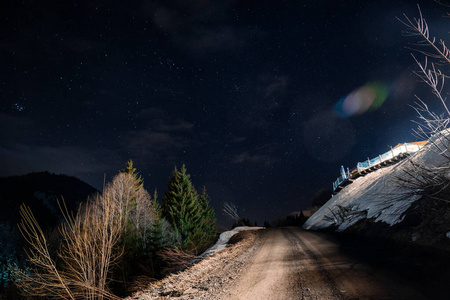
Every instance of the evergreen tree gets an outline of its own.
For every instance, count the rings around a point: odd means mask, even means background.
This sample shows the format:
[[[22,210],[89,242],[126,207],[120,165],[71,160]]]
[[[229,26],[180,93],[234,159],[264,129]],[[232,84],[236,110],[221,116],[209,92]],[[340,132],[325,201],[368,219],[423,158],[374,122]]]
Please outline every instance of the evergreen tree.
[[[151,241],[151,246],[150,251],[155,252],[162,248],[176,244],[177,240],[177,233],[173,231],[171,224],[163,217],[163,210],[161,206],[157,201],[158,195],[157,190],[155,189],[152,201],[152,205],[154,206],[155,212],[156,220],[153,224],[153,226],[150,237]]]
[[[210,198],[208,194],[207,193],[206,188],[204,185],[202,192],[203,193],[199,196],[199,200],[202,208],[204,212],[204,219],[210,220],[214,222],[215,222],[215,214],[213,209],[209,206],[210,202]]]
[[[126,231],[133,231],[132,228],[133,227],[132,220],[130,219],[132,211],[136,209],[138,199],[140,192],[143,188],[143,180],[141,176],[137,174],[136,169],[133,165],[133,161],[130,159],[126,164],[124,169],[120,171],[120,173],[130,175],[132,179],[132,185],[129,189],[129,192],[125,194],[125,199],[122,200],[124,208],[123,216],[125,224]]]
[[[132,175],[135,180],[136,180],[137,184],[136,189],[139,190],[143,188],[143,180],[141,176],[137,174],[136,169],[133,165],[133,162],[130,158],[130,160],[126,162],[126,164],[125,169],[124,169],[119,172]]]
[[[202,223],[204,232],[205,234],[205,241],[208,243],[215,239],[217,232],[215,224],[216,218],[215,220],[215,215],[214,211],[210,206],[210,198],[208,194],[207,193],[206,188],[204,185],[202,192],[202,193],[199,197],[199,201],[203,211],[202,213],[203,217]]]
[[[213,211],[209,211],[208,200],[205,193],[204,199],[200,201],[197,193],[190,179],[190,175],[187,174],[185,165],[183,165],[180,171],[175,167],[168,184],[168,188],[163,197],[163,217],[166,218],[173,227],[179,234],[181,238],[181,247],[185,250],[191,252],[197,252],[203,249],[205,242],[208,243],[208,238],[205,234],[204,229],[207,222],[207,214],[210,221],[214,222],[214,218]],[[207,211],[203,207],[208,207]]]
[[[155,209],[155,213],[158,219],[161,219],[163,213],[161,205],[159,204],[157,200],[158,196],[157,189],[155,189],[152,201],[152,203]]]

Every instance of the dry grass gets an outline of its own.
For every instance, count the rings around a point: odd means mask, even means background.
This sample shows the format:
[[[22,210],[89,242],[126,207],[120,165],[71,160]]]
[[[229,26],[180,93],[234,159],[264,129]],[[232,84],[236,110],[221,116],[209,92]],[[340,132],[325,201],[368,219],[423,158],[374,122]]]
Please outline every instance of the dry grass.
[[[159,281],[150,283],[146,290],[137,293],[128,299],[139,299],[143,300],[156,299],[170,299],[174,297],[180,297],[177,299],[214,299],[215,295],[222,292],[222,286],[228,281],[236,278],[240,272],[245,261],[254,250],[258,235],[255,232],[250,234],[240,233],[240,241],[213,255],[206,258],[182,272],[171,275]]]
[[[233,245],[244,241],[247,240],[251,241],[254,240],[257,233],[257,231],[253,230],[244,230],[246,231],[241,231],[231,237],[228,243],[229,245]]]
[[[165,262],[169,265],[163,271],[164,274],[169,274],[177,272],[185,269],[193,265],[197,261],[201,259],[197,256],[188,253],[180,249],[172,248],[165,248],[161,250],[156,254]]]

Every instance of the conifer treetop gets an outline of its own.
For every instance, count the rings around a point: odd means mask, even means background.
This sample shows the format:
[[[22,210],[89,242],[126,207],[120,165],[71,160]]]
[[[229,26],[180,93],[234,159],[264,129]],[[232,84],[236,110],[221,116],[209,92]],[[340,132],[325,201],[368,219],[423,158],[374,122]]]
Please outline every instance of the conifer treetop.
[[[138,190],[142,189],[143,187],[143,178],[137,173],[136,168],[134,168],[133,162],[131,159],[127,161],[125,165],[125,168],[120,171],[122,173],[129,174],[133,176],[136,180],[138,184],[137,189]]]

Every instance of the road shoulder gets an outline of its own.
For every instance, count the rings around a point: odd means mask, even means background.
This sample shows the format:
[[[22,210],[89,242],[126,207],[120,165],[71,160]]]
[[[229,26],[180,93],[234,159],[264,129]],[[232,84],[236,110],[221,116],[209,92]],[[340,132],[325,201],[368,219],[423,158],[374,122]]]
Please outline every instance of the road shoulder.
[[[178,299],[218,299],[227,294],[234,281],[239,278],[245,268],[247,263],[261,245],[263,239],[262,235],[259,231],[242,232],[235,235],[227,248],[208,257],[186,270],[169,276],[159,281],[153,283],[145,290],[136,293],[132,296],[125,299],[129,300],[170,299],[175,297]]]

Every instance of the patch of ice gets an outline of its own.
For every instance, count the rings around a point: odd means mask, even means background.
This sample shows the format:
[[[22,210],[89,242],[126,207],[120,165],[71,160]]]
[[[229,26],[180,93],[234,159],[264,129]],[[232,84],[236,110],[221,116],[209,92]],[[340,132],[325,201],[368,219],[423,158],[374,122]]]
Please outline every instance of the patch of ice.
[[[228,243],[232,236],[233,236],[239,232],[247,230],[254,230],[265,229],[265,227],[257,227],[239,226],[241,227],[236,227],[230,231],[226,231],[221,234],[220,235],[218,241],[210,248],[200,255],[200,256],[205,257],[214,254],[214,253],[219,251],[225,249]]]
[[[449,230],[446,234],[446,237],[449,238],[450,238],[450,232]]]

